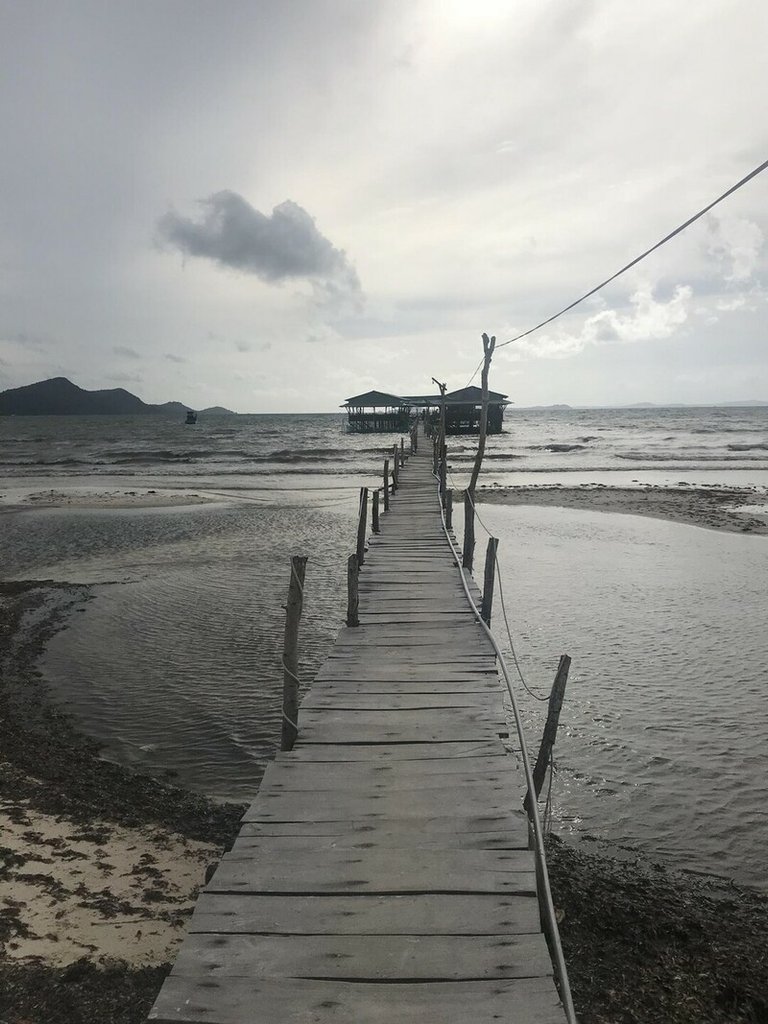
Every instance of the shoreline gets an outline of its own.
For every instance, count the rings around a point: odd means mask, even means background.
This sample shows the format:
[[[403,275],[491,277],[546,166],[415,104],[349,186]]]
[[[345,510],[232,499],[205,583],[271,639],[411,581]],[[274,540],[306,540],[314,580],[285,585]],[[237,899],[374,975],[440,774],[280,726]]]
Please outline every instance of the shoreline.
[[[78,733],[69,716],[50,701],[36,663],[49,638],[89,599],[90,587],[45,580],[0,584],[0,650],[4,651],[0,692],[0,736],[4,753],[0,768],[0,813],[7,824],[0,846],[0,1016],[1,1020],[64,1024],[81,1019],[136,1024],[144,1020],[173,959],[206,869],[237,835],[242,807],[217,804],[156,779],[101,759],[98,744]],[[617,859],[549,838],[549,856],[555,904],[562,916],[561,933],[581,1024],[666,1021],[670,1024],[725,1024],[766,1020],[768,1007],[760,982],[768,973],[768,899],[760,892],[725,881],[695,878],[638,860]],[[531,488],[522,501],[531,504],[563,504],[585,498],[583,489]],[[740,530],[725,506],[743,498],[743,491],[727,490],[702,507],[724,512],[722,523],[694,522],[710,528]],[[587,507],[608,511],[600,489],[590,489]],[[671,518],[657,505],[641,514]],[[508,494],[494,491],[479,498],[504,501]],[[622,496],[623,511],[634,513],[634,506]],[[697,496],[683,490],[689,505]]]
[[[477,502],[492,504],[548,506],[651,517],[703,528],[768,536],[768,492],[746,487],[704,487],[684,486],[670,487],[648,484],[632,488],[613,488],[601,484],[570,487],[559,485],[542,484],[507,487],[487,487],[478,489]],[[453,500],[458,500],[460,493],[455,492]]]

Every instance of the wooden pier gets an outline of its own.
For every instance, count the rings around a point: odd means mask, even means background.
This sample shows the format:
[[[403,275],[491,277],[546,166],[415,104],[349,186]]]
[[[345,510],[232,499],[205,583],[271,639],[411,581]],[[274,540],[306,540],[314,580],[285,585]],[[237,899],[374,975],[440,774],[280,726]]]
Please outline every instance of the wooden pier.
[[[344,627],[300,708],[298,741],[292,751],[278,754],[266,773],[231,853],[225,855],[199,901],[175,965],[150,1014],[151,1021],[232,1024],[560,1024],[567,1019],[553,980],[553,964],[541,929],[534,855],[529,849],[528,820],[521,808],[526,786],[515,757],[505,752],[506,721],[493,647],[471,610],[442,527],[430,454],[420,452],[409,460],[377,535],[371,539],[359,581],[359,627]]]

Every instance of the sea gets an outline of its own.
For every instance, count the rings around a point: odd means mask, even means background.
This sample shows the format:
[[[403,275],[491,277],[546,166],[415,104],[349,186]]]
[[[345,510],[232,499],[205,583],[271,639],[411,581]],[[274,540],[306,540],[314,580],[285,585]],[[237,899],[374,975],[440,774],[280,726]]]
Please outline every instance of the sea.
[[[344,613],[346,557],[354,548],[359,487],[377,485],[391,435],[347,434],[341,414],[201,417],[194,426],[161,417],[0,417],[0,574],[4,580],[37,579],[89,584],[91,597],[49,644],[40,666],[53,695],[103,747],[105,757],[170,778],[216,799],[246,801],[252,797],[279,738],[283,613],[292,554],[309,556],[300,642],[300,676],[308,684],[332,645]],[[517,692],[531,746],[539,741],[548,693],[561,653],[573,658],[550,789],[551,826],[572,841],[767,890],[768,729],[765,671],[768,657],[768,537],[722,532],[649,518],[579,509],[479,504],[481,524],[498,537],[506,625],[497,600],[494,626],[503,649],[514,647],[524,678]],[[480,486],[491,490],[518,484],[621,487],[697,485],[750,487],[768,496],[768,407],[507,410],[503,434],[490,438]],[[459,488],[468,479],[476,438],[455,438],[448,447],[452,483]],[[177,503],[171,507],[140,507],[169,492]]]

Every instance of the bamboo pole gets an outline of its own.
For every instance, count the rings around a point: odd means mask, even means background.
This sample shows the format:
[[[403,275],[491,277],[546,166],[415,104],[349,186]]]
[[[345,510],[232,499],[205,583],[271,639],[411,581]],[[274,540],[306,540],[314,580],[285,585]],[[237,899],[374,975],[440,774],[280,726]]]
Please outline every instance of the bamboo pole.
[[[393,445],[392,454],[393,461],[392,466],[392,492],[394,493],[398,490],[399,482],[398,457],[398,450],[397,445]]]
[[[367,486],[360,489],[360,498],[359,517],[357,535],[357,546],[356,553],[359,567],[364,564],[366,543],[367,525],[368,491]]]
[[[490,626],[492,610],[496,563],[496,555],[499,542],[497,538],[490,537],[488,542],[486,556],[484,575],[484,583],[482,599],[481,617],[486,624]]]
[[[474,549],[475,545],[474,516],[474,506],[469,490],[464,490],[464,531],[462,561],[462,566],[471,572],[473,568]]]
[[[447,529],[452,529],[453,496],[453,492],[450,488],[445,495],[445,520]]]
[[[307,556],[293,556],[291,560],[291,571],[286,608],[286,616],[283,655],[283,690],[281,744],[281,750],[286,751],[292,749],[298,734],[298,696],[299,690],[298,667],[298,635],[303,603],[304,584],[307,560]]]
[[[447,449],[444,441],[441,447],[441,456],[439,464],[439,489],[440,497],[443,508],[445,508],[447,488]]]
[[[555,742],[571,661],[569,655],[562,655],[559,662],[558,668],[550,695],[547,718],[533,773],[533,780],[535,791],[535,800],[539,795],[543,785],[552,750]],[[531,795],[529,791],[524,802],[524,807],[530,816]]]
[[[405,455],[404,444],[404,440],[401,436],[400,443],[400,463],[401,467],[405,467]]]
[[[389,511],[390,503],[390,493],[389,470],[389,459],[384,459],[383,480],[383,496],[384,512]]]
[[[379,516],[380,494],[379,488],[373,489],[372,498],[372,532],[377,535],[380,531]]]
[[[355,627],[359,626],[359,567],[356,553],[348,556],[347,565],[347,610],[346,625],[349,627]]]

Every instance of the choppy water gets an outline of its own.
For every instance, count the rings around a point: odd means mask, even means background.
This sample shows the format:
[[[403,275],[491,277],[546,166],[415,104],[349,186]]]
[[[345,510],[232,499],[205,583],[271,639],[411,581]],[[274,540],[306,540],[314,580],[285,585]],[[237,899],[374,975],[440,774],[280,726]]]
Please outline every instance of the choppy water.
[[[185,425],[155,420],[0,419],[5,496],[36,487],[180,487],[222,496],[221,504],[189,508],[82,511],[72,508],[7,511],[0,518],[0,570],[5,578],[51,578],[93,583],[95,598],[52,643],[44,666],[52,685],[88,732],[105,742],[108,756],[160,772],[172,769],[185,784],[220,797],[246,799],[252,794],[279,735],[280,652],[289,555],[309,554],[306,609],[302,629],[302,677],[312,678],[342,621],[344,564],[354,542],[357,486],[375,480],[388,436],[343,435],[341,417],[264,417]],[[500,540],[508,603],[524,666],[537,688],[548,689],[560,652],[574,657],[554,790],[558,827],[634,846],[665,862],[767,885],[762,853],[768,840],[765,684],[768,608],[768,538],[723,534],[641,518],[555,509],[484,507],[481,513]],[[768,483],[768,409],[518,412],[508,418],[508,433],[492,440],[485,483],[541,479],[637,481],[703,477],[711,481]],[[471,439],[452,444],[455,477],[460,481],[471,454]],[[523,698],[536,743],[541,706]]]
[[[155,417],[0,417],[0,475],[7,479],[46,477],[69,481],[83,477],[151,478],[162,483],[213,489],[313,485],[347,481],[348,476],[377,475],[387,435],[345,434],[342,414],[320,415],[259,415],[205,418],[193,426]],[[625,473],[637,470],[675,471],[768,471],[768,406],[742,409],[507,410],[504,433],[488,439],[486,481],[512,482],[520,473]],[[450,444],[451,462],[458,471],[473,457],[472,438],[455,438]]]

